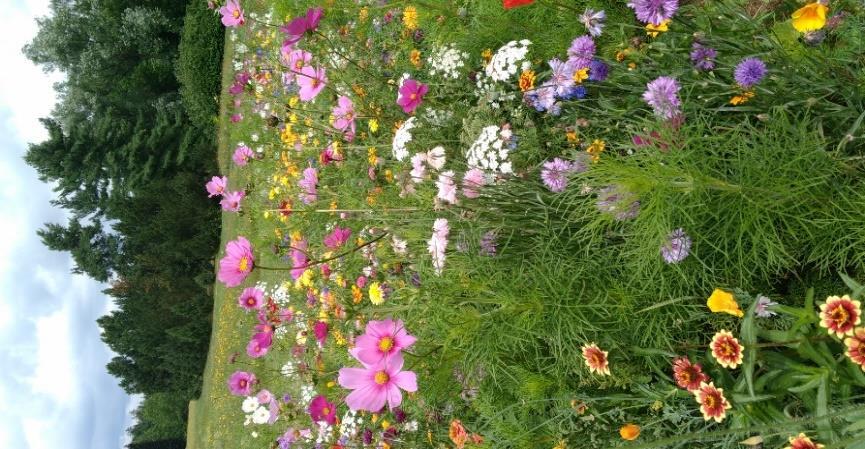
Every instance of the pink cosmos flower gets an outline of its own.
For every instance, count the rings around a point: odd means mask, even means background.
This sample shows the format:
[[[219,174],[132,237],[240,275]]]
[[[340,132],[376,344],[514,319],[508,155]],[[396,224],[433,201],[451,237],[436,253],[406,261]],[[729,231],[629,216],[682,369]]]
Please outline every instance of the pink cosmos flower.
[[[353,107],[353,103],[347,96],[340,96],[337,101],[337,105],[333,108],[332,112],[334,116],[334,121],[333,126],[337,129],[347,134],[349,133],[354,134],[356,129],[355,122],[355,112]]]
[[[410,173],[411,178],[414,183],[420,183],[423,181],[426,174],[427,153],[417,153],[411,157],[412,169]]]
[[[373,364],[397,354],[402,350],[414,344],[417,338],[408,334],[401,320],[386,319],[382,321],[370,321],[366,326],[366,332],[357,338],[355,355],[360,362],[367,364]]]
[[[445,253],[448,243],[449,226],[447,219],[440,218],[435,220],[433,228],[433,234],[428,241],[428,250],[432,259],[432,264],[438,276],[442,273],[446,257]]]
[[[306,102],[313,100],[324,88],[328,81],[324,67],[315,68],[311,66],[304,66],[301,71],[297,76],[297,84],[301,87],[298,94],[300,100]]]
[[[304,204],[309,204],[317,200],[317,186],[318,180],[316,168],[308,167],[303,172],[303,178],[298,183],[299,188],[301,189],[300,198]]]
[[[438,191],[437,197],[442,200],[453,205],[457,202],[456,194],[457,190],[454,180],[455,174],[451,169],[440,174],[436,184]]]
[[[260,309],[264,302],[264,292],[256,287],[249,287],[244,289],[238,299],[238,305],[248,311]]]
[[[288,53],[288,68],[286,80],[289,82],[294,82],[303,69],[312,59],[312,54],[301,49],[294,49]]]
[[[287,34],[286,44],[293,44],[301,40],[305,33],[316,29],[323,15],[323,9],[319,7],[308,9],[305,15],[295,18],[286,25],[280,28],[280,30]]]
[[[317,395],[310,403],[308,410],[310,416],[314,422],[326,422],[331,425],[336,425],[336,406],[333,404],[328,402],[325,396],[321,395]]]
[[[208,193],[209,193],[208,197],[218,196],[223,194],[227,185],[228,180],[226,176],[221,177],[215,176],[210,180],[212,181],[207,182],[205,186]]]
[[[327,248],[334,249],[338,248],[347,242],[351,235],[351,230],[347,228],[341,228],[337,225],[330,234],[324,238],[324,243]]]
[[[392,409],[399,406],[402,401],[402,394],[400,390],[411,392],[417,391],[417,384],[416,373],[409,371],[402,371],[404,362],[401,353],[396,353],[390,357],[382,360],[375,364],[364,364],[364,368],[343,368],[339,370],[338,382],[342,387],[353,390],[345,399],[350,409],[377,412],[383,409],[385,403]]]
[[[446,160],[446,153],[444,147],[438,146],[430,150],[426,154],[426,158],[427,162],[432,168],[436,170],[440,170],[444,167]]]
[[[399,89],[399,95],[397,100],[397,104],[402,107],[403,111],[407,114],[412,114],[421,103],[425,94],[428,92],[428,86],[422,83],[420,83],[408,77],[403,83]]]
[[[333,162],[343,161],[342,160],[334,149],[332,144],[330,144],[319,154],[319,161],[322,165],[326,166]]]
[[[463,195],[467,198],[477,198],[479,195],[478,189],[486,184],[486,180],[483,171],[477,168],[473,168],[465,173],[462,181],[463,191]]]
[[[320,346],[324,346],[328,335],[329,327],[327,323],[323,321],[317,321],[313,327],[313,332]]]
[[[219,11],[222,16],[221,20],[224,26],[229,27],[235,27],[244,25],[245,21],[244,15],[238,0],[227,0],[226,4]]]
[[[230,241],[226,244],[225,255],[219,262],[218,280],[223,283],[228,287],[234,287],[240,285],[251,272],[254,267],[254,258],[250,242],[245,237],[239,236],[236,240]]]
[[[290,273],[293,280],[297,280],[308,267],[309,261],[306,251],[308,247],[308,242],[304,239],[294,243],[291,253],[290,252],[293,263],[293,268]]]
[[[261,332],[254,334],[247,347],[247,354],[252,358],[259,358],[267,354],[273,343],[273,333],[267,332]]]
[[[237,371],[229,377],[228,382],[229,389],[231,394],[237,396],[250,396],[252,387],[257,381],[256,376],[252,373],[241,371]]]
[[[232,159],[237,166],[244,166],[248,164],[249,159],[253,158],[254,154],[252,150],[247,146],[243,145],[238,147],[233,154]]]
[[[245,193],[242,191],[234,191],[230,192],[226,192],[223,194],[223,198],[220,202],[223,211],[234,212],[238,212],[240,209],[240,204],[244,197],[245,197]]]

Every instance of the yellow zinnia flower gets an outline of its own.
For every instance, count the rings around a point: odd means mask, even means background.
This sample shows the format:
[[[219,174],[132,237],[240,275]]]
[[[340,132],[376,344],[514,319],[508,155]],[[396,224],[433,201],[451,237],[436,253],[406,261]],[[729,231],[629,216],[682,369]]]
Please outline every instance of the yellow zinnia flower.
[[[829,8],[819,2],[815,2],[804,6],[796,11],[792,14],[792,24],[796,30],[803,33],[811,31],[815,31],[823,28],[826,23],[826,16]]]
[[[744,314],[740,308],[734,297],[731,293],[719,289],[715,289],[707,301],[707,305],[713,313],[727,313],[741,318]]]

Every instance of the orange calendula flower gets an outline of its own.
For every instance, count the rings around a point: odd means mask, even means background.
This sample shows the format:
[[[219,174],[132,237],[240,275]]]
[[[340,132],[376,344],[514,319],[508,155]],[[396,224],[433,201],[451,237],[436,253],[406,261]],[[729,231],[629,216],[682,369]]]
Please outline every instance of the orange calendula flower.
[[[831,336],[833,334],[842,339],[845,335],[853,335],[854,328],[861,323],[861,305],[860,301],[852,300],[847,294],[841,297],[835,296],[828,297],[825,303],[820,306],[820,326],[826,328]]]
[[[409,59],[412,65],[413,65],[418,68],[420,68],[422,63],[421,58],[421,52],[416,49],[412,49],[409,55]]]
[[[722,330],[714,335],[710,347],[713,356],[719,364],[723,367],[731,369],[735,369],[742,363],[744,347],[729,331]]]
[[[700,384],[706,382],[710,381],[709,376],[702,372],[702,368],[700,364],[692,364],[687,357],[680,357],[673,360],[673,377],[679,387],[691,391],[699,388]]]
[[[632,441],[637,439],[639,437],[641,429],[637,424],[628,423],[621,427],[619,431],[621,438],[628,441]]]
[[[792,14],[792,23],[794,28],[798,31],[803,33],[811,31],[815,31],[821,29],[825,26],[827,13],[829,8],[825,5],[819,2],[815,2],[802,7]]]
[[[708,383],[703,382],[693,393],[705,420],[713,419],[719,423],[725,419],[726,415],[726,410],[730,409],[731,405],[724,396],[723,389],[715,387],[712,382]]]
[[[727,313],[741,318],[744,314],[740,308],[733,295],[730,293],[720,289],[715,289],[707,300],[707,305],[713,313]]]
[[[821,449],[825,447],[823,444],[819,444],[814,442],[804,433],[799,433],[799,435],[789,438],[790,445],[785,447],[784,449]]]
[[[594,343],[590,343],[582,346],[582,355],[586,364],[591,371],[600,375],[610,375],[610,372],[608,364],[608,351],[603,351]]]
[[[846,349],[845,354],[855,363],[860,366],[863,371],[865,371],[865,328],[862,327],[854,329],[852,336],[845,339],[844,342]]]
[[[468,439],[468,435],[460,420],[454,420],[450,423],[449,432],[449,439],[453,442],[457,449],[463,449]]]
[[[659,33],[665,32],[669,30],[668,26],[671,21],[670,19],[664,21],[657,25],[651,24],[653,23],[648,23],[645,28],[648,35],[653,38],[657,37]]]
[[[519,87],[522,92],[525,92],[534,88],[535,84],[535,72],[531,70],[526,70],[521,73],[519,80]]]
[[[739,95],[734,96],[730,99],[729,103],[733,105],[738,105],[743,104],[747,102],[756,95],[754,91],[747,91]]]

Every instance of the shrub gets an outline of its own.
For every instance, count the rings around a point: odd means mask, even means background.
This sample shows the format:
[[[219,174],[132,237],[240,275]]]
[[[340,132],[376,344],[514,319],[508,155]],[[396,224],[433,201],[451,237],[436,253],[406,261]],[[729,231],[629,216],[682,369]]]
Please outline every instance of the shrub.
[[[224,29],[219,22],[218,17],[209,10],[204,2],[192,1],[187,8],[179,49],[179,56],[176,75],[181,85],[180,91],[184,106],[193,123],[201,127],[213,127],[218,105],[217,98],[221,80],[221,63],[223,51]]]

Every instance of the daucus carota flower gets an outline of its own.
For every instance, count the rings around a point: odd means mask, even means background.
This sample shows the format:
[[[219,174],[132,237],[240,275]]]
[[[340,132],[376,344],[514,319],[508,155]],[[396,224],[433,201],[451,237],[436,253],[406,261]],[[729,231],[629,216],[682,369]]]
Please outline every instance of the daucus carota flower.
[[[353,390],[344,400],[351,410],[363,410],[376,413],[383,409],[386,404],[392,409],[400,405],[402,401],[402,394],[400,390],[411,392],[417,391],[417,381],[415,372],[402,370],[404,361],[400,352],[381,360],[374,364],[363,364],[364,368],[343,368],[339,370],[338,382],[342,387]]]
[[[223,283],[228,287],[234,287],[240,285],[254,268],[254,258],[251,245],[246,238],[239,236],[236,240],[230,241],[226,244],[225,255],[219,262],[218,280]]]
[[[651,106],[655,115],[661,118],[668,120],[673,119],[679,115],[681,103],[678,94],[680,87],[678,83],[674,78],[666,76],[661,76],[652,81],[647,84],[647,89],[642,96],[643,100]]]
[[[327,248],[332,249],[336,249],[340,247],[347,242],[352,233],[351,229],[336,226],[333,231],[324,238],[324,243]]]
[[[223,194],[227,186],[228,181],[226,176],[221,177],[214,176],[210,181],[206,183],[205,187],[208,193],[208,197],[219,196]]]
[[[574,39],[567,51],[569,58],[568,62],[570,62],[574,69],[587,68],[594,57],[596,50],[595,44],[590,35],[583,35]]]
[[[258,288],[254,287],[249,287],[244,289],[238,299],[238,305],[242,308],[248,311],[260,309],[264,303],[264,292]]]
[[[237,396],[248,396],[252,393],[252,388],[257,382],[256,376],[252,373],[241,371],[236,371],[229,377],[228,382],[229,389],[231,394]]]
[[[412,114],[415,110],[422,102],[424,96],[428,91],[428,86],[415,80],[408,78],[402,84],[399,89],[399,93],[397,103],[403,110],[407,114]]]
[[[717,51],[713,48],[705,46],[698,42],[694,42],[692,45],[692,50],[690,54],[690,58],[694,68],[700,71],[709,71],[715,69],[715,59],[717,56]]]
[[[244,166],[248,164],[249,159],[254,158],[254,153],[248,146],[242,145],[237,147],[232,157],[233,162],[238,166]]]
[[[594,343],[587,343],[582,348],[582,355],[585,363],[591,372],[601,375],[610,375],[610,371],[608,363],[608,351],[603,351]]]
[[[691,238],[686,234],[682,228],[679,228],[670,233],[667,237],[667,241],[661,246],[660,251],[662,256],[666,263],[671,264],[675,264],[680,262],[686,258],[689,254],[692,243]]]
[[[820,310],[819,315],[821,327],[826,328],[829,334],[842,338],[848,335],[852,335],[855,327],[861,323],[861,302],[856,300],[852,300],[848,294],[841,297],[835,296],[829,296],[824,304],[820,304]]]
[[[457,201],[457,188],[454,180],[455,174],[453,170],[449,170],[439,174],[438,180],[435,182],[438,189],[437,198],[454,205]]]
[[[707,383],[703,382],[698,388],[692,391],[695,396],[695,400],[700,406],[700,410],[703,415],[704,420],[708,421],[712,419],[719,423],[725,419],[727,410],[731,408],[731,404],[728,402],[723,393],[723,389],[715,387],[712,382]]]
[[[223,193],[223,198],[220,202],[220,207],[221,205],[223,211],[236,212],[240,211],[240,206],[241,202],[245,196],[245,193],[242,191],[231,191]]]
[[[586,27],[587,31],[591,36],[596,37],[601,36],[606,16],[605,11],[594,11],[593,9],[587,8],[579,18],[582,24]]]
[[[710,345],[712,355],[721,366],[730,369],[735,369],[742,363],[744,348],[734,336],[729,331],[721,330],[714,335]]]
[[[308,412],[313,422],[325,422],[330,425],[335,425],[337,420],[336,413],[336,406],[332,403],[328,402],[326,397],[322,395],[318,395],[309,403]]]
[[[702,368],[700,364],[692,364],[687,357],[679,357],[673,360],[673,377],[676,383],[679,387],[689,391],[693,391],[699,387],[701,383],[710,381],[709,376],[702,372]]]
[[[355,114],[353,101],[345,96],[340,96],[337,101],[337,105],[331,110],[334,117],[334,121],[333,126],[337,129],[346,133],[355,133]]]
[[[568,174],[574,170],[573,164],[569,161],[557,157],[552,160],[544,162],[542,168],[540,175],[541,179],[546,187],[551,191],[557,193],[564,191],[568,184]]]
[[[365,333],[357,338],[354,354],[359,361],[368,364],[374,364],[388,358],[413,345],[417,339],[406,331],[403,321],[399,320],[386,319],[381,321],[371,321],[367,323]]]
[[[483,171],[477,168],[474,168],[469,170],[463,175],[462,186],[463,195],[467,198],[477,198],[479,195],[479,188],[485,185],[486,181]]]
[[[776,315],[776,312],[772,311],[771,307],[777,305],[777,303],[772,301],[767,297],[762,295],[758,295],[756,299],[757,303],[755,307],[754,312],[757,317],[764,318],[769,318]]]
[[[822,444],[817,443],[813,441],[804,433],[799,433],[797,436],[789,438],[789,446],[787,446],[783,449],[823,449],[825,446]]]
[[[626,5],[634,10],[638,20],[648,24],[659,25],[663,22],[671,19],[678,9],[678,0],[632,0]]]
[[[742,87],[747,89],[752,87],[759,83],[764,78],[767,73],[767,68],[764,62],[758,58],[745,58],[736,67],[734,71],[734,77],[737,83]]]
[[[865,372],[865,328],[860,327],[853,330],[852,336],[851,336],[844,339],[844,344],[846,348],[845,354],[851,361],[859,366]]]
[[[224,26],[229,27],[235,27],[244,25],[245,21],[244,13],[238,0],[227,0],[226,4],[218,10],[222,16],[221,20]]]
[[[804,33],[822,29],[826,24],[826,18],[829,8],[824,4],[820,2],[815,2],[804,6],[795,11],[792,15],[792,24],[797,31]]]
[[[406,145],[412,140],[411,130],[416,126],[416,117],[411,117],[403,123],[396,131],[392,143],[392,149],[393,155],[398,161],[402,161],[408,156],[409,152]]]

